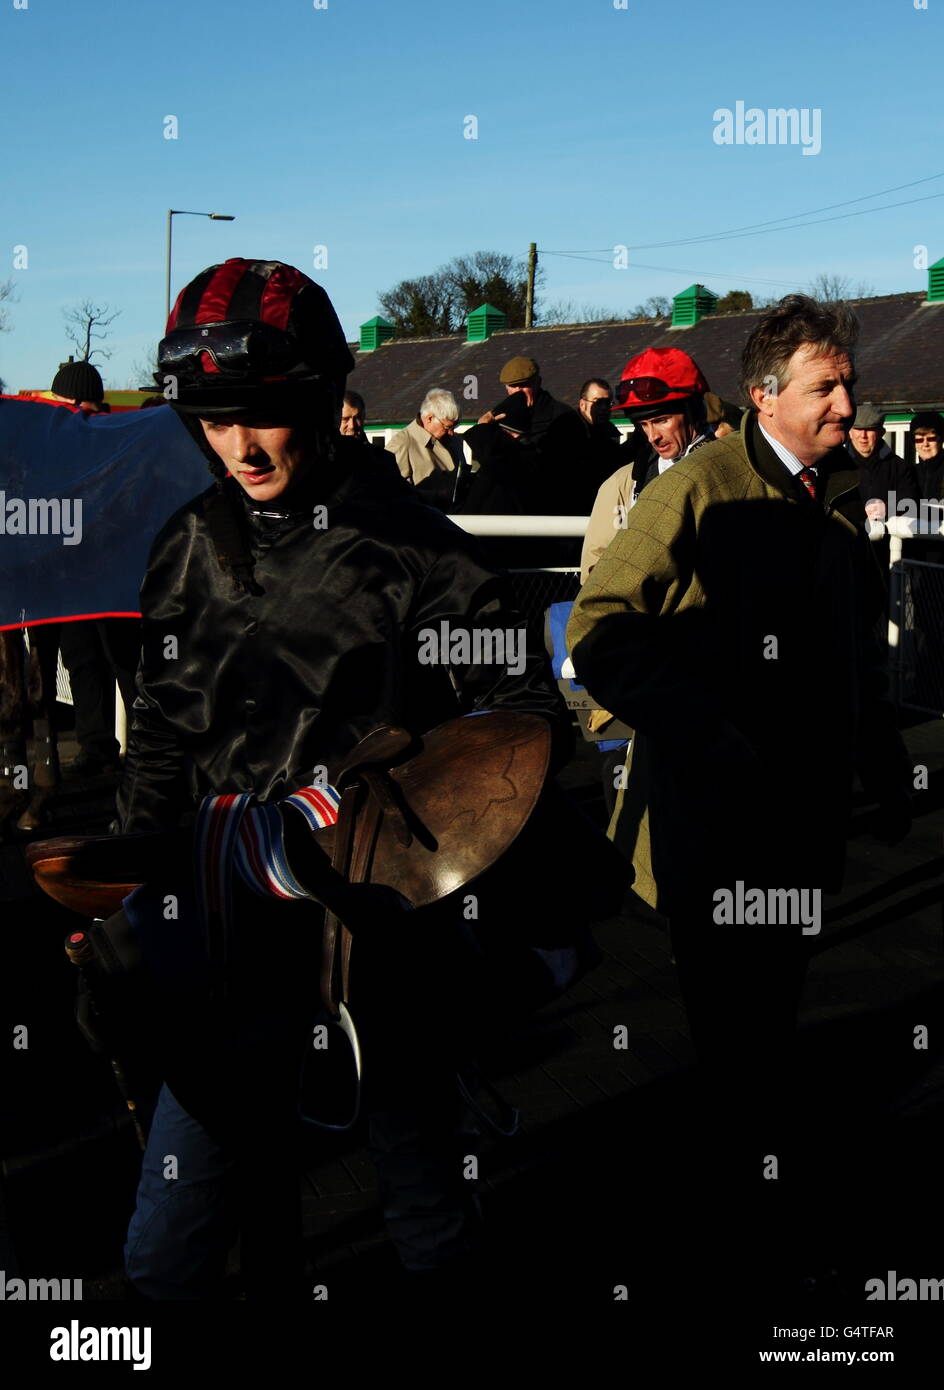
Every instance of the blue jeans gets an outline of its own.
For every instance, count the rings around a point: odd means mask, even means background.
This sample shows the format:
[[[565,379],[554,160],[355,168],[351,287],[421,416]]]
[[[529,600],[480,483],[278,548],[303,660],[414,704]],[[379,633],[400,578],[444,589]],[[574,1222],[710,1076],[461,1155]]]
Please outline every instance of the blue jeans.
[[[227,1113],[237,1119],[226,1140],[216,1139],[182,1106],[166,1083],[161,1090],[145,1152],[136,1206],[125,1246],[126,1275],[142,1295],[153,1299],[200,1299],[210,1296],[225,1271],[226,1257],[239,1228],[243,1237],[243,1271],[250,1283],[258,1276],[263,1297],[278,1270],[288,1285],[296,1269],[301,1271],[301,1219],[294,1137],[294,1087],[300,1053],[285,1020],[294,1013],[286,996],[293,973],[277,958],[266,974],[256,976],[243,1010],[217,1057],[219,1081],[208,1088],[218,1096],[226,1085]],[[477,1153],[478,1129],[460,1098],[454,1078],[454,1043],[448,1043],[446,1021],[456,1005],[457,981],[466,981],[469,1017],[481,1010],[490,970],[470,933],[455,930],[429,934],[429,986],[425,991],[413,982],[423,1007],[405,1005],[390,988],[383,961],[360,979],[367,1000],[362,1017],[372,1021],[362,1030],[374,1084],[370,1103],[370,1153],[377,1167],[387,1230],[405,1268],[415,1272],[433,1270],[474,1249],[480,1218],[475,1182],[466,1160]],[[580,965],[574,949],[521,953],[539,977],[540,991],[552,994],[565,987]],[[170,946],[166,971],[172,979],[179,949],[157,914],[152,936],[164,948]],[[147,935],[144,896],[125,907]],[[256,908],[255,927],[261,935],[265,922],[265,905]],[[443,1016],[433,1026],[428,1025],[435,998]],[[264,972],[268,957],[258,953],[252,963]],[[452,981],[453,989],[441,990],[438,980]],[[312,973],[295,972],[304,982]]]
[[[236,1162],[177,1101],[168,1087],[162,1087],[144,1155],[136,1205],[125,1244],[125,1272],[139,1293],[155,1301],[209,1298],[220,1284],[239,1223],[240,1205]],[[379,1112],[370,1119],[370,1152],[378,1168],[386,1225],[405,1268],[412,1271],[433,1270],[475,1248],[479,1216],[476,1184],[464,1177],[465,1158],[477,1151],[478,1133],[459,1106],[455,1110],[414,1113],[407,1109]],[[288,1165],[282,1181],[297,1185],[297,1173]],[[297,1233],[285,1231],[288,1242]]]
[[[237,1233],[237,1205],[234,1184],[235,1162],[179,1104],[166,1084],[161,1089],[144,1156],[135,1212],[130,1223],[124,1252],[127,1277],[143,1295],[156,1300],[207,1297],[222,1278],[229,1250]],[[176,1158],[176,1176],[167,1176],[171,1157]]]

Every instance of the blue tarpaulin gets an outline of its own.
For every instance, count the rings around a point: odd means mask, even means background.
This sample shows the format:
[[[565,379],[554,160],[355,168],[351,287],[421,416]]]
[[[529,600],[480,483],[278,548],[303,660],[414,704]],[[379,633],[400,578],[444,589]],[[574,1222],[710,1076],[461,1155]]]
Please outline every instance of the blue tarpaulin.
[[[558,681],[566,698],[567,691],[575,693],[585,691],[585,687],[578,682],[573,674],[573,667],[566,641],[566,629],[573,607],[573,601],[553,602],[547,610],[547,630],[550,640],[550,657],[553,675]],[[626,737],[613,740],[593,740],[601,754],[626,746]]]
[[[166,406],[111,415],[84,415],[55,404],[0,398],[0,628],[83,617],[138,614],[138,594],[153,539],[175,510],[209,486],[208,463],[172,409]]]

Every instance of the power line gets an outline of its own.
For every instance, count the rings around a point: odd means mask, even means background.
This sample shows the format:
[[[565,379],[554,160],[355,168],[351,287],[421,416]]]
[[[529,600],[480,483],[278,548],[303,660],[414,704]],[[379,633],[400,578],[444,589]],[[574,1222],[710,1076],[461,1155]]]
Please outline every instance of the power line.
[[[767,228],[806,217],[814,217],[823,212],[829,212],[893,193],[944,177],[944,173],[939,173],[870,194],[800,213],[786,215],[770,220],[696,237],[692,237],[657,243],[642,244],[636,249],[654,249],[663,247],[724,238],[730,236],[738,236],[751,231]],[[877,212],[885,209],[880,207],[863,210],[863,213]],[[905,203],[886,205],[892,207],[905,205]]]
[[[806,217],[816,217],[819,213],[832,211],[923,184],[944,177],[944,171],[870,194],[803,212],[786,215],[767,221],[698,236],[652,243],[638,243],[635,249],[653,249],[734,238],[768,229],[777,230],[794,230],[782,224]],[[926,199],[905,200],[881,207],[866,209],[845,216],[860,216],[942,196],[938,194]],[[611,246],[583,251],[566,253],[543,251],[544,255],[557,255],[578,257],[612,251]],[[842,217],[820,219],[826,221],[842,220]],[[811,222],[799,225],[819,225],[819,222]]]
[[[726,235],[680,242],[653,243],[636,249],[654,249],[658,247],[693,244],[697,240],[704,242],[717,242],[773,233],[788,230],[792,231],[803,228],[853,218],[944,197],[944,192],[885,205],[879,208],[863,209],[857,212],[845,213],[833,217],[819,218],[812,221],[795,223],[789,227],[781,225]]]
[[[944,197],[944,192],[919,198],[904,201],[875,209],[866,209],[851,213],[840,214],[835,217],[817,219],[810,222],[796,224],[788,228],[782,226],[706,239],[717,241],[729,240],[787,230],[793,231],[806,227],[853,218],[871,213],[933,200]],[[562,253],[543,250],[539,253],[545,256],[555,256],[590,261],[601,264],[608,263],[612,260],[612,248],[600,248],[610,253],[606,258],[580,253]],[[689,242],[673,242],[645,244],[628,249],[635,250],[660,245],[664,247],[693,244],[699,239],[693,239]],[[713,274],[718,278],[746,278],[726,276],[720,272],[706,272],[684,271],[680,273]],[[671,269],[663,267],[643,266],[643,263],[635,262],[640,268],[657,269]]]
[[[581,260],[592,261],[596,263],[611,263],[612,259],[612,248],[599,248],[608,254],[604,257],[590,254],[591,253],[569,253],[551,252],[539,247],[539,254],[545,256],[549,255],[564,258],[569,258]]]
[[[687,268],[657,266],[631,261],[626,268],[652,270],[675,274],[690,274],[710,279],[727,279],[739,282],[743,281],[793,289],[800,288],[795,282],[783,282],[771,279],[714,271],[709,272]],[[594,263],[612,265],[611,256],[604,259],[576,253],[563,253],[543,252],[542,254],[589,261]]]
[[[661,271],[674,274],[694,275],[708,279],[726,279],[735,281],[739,283],[743,281],[782,288],[797,289],[803,288],[795,282],[785,282],[769,279],[714,271],[710,272],[683,268],[647,265],[636,262],[637,266],[642,269]]]

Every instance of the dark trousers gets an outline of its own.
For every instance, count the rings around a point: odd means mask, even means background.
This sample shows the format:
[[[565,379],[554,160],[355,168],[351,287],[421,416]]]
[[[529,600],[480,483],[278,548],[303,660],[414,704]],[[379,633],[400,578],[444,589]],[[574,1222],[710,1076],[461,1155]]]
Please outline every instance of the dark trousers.
[[[156,987],[154,1032],[174,1039],[163,1060],[164,1085],[154,1115],[125,1253],[127,1276],[144,1296],[157,1299],[196,1299],[213,1296],[234,1236],[240,1234],[243,1275],[250,1297],[268,1299],[297,1293],[303,1262],[299,1159],[299,1075],[318,1015],[319,913],[306,904],[284,904],[239,895],[230,990],[226,998],[209,1003],[199,982],[200,950],[183,887],[180,920],[163,922],[158,908],[164,894],[144,889],[129,909]],[[456,1072],[464,1063],[461,1041],[447,1016],[448,989],[467,950],[460,931],[449,935],[436,932],[431,960],[422,971],[414,954],[397,964],[397,952],[379,943],[356,945],[353,958],[360,977],[354,1008],[365,1058],[364,1112],[369,1116],[370,1152],[378,1170],[385,1223],[402,1263],[410,1271],[436,1270],[476,1248],[479,1222],[477,1184],[467,1160],[477,1154],[478,1132],[457,1085]],[[306,1080],[306,1110],[319,1114],[318,1068]],[[167,1176],[167,1155],[179,1160]]]
[[[136,619],[118,618],[62,623],[60,633],[60,649],[69,675],[74,704],[76,739],[82,750],[107,761],[116,761],[119,749],[114,735],[115,715],[115,685],[117,681],[126,709],[130,711],[134,696],[134,681],[140,650],[140,622]]]
[[[741,1277],[789,1264],[801,1209],[803,1113],[796,1087],[794,1052],[797,1012],[808,960],[808,943],[796,926],[716,926],[709,915],[671,921],[671,938],[682,993],[700,1065],[701,1085],[696,1104],[697,1121],[691,1144],[690,1186],[686,1190],[692,1230],[701,1231],[692,1244],[716,1269],[727,1260]]]
[[[782,1072],[792,1049],[799,1001],[808,962],[808,946],[799,926],[719,926],[709,921],[673,918],[671,925],[672,946],[692,1035],[701,1062],[717,1076],[725,1076],[735,1085],[738,1078],[773,1077]]]
[[[672,919],[672,947],[691,1034],[701,1064],[703,1116],[717,1168],[734,1191],[756,1186],[767,1154],[783,1166],[797,1132],[797,1100],[794,1093],[794,1051],[797,1014],[809,956],[808,939],[794,926],[719,927],[709,920]]]
[[[125,1249],[126,1275],[140,1294],[154,1300],[193,1300],[213,1297],[219,1288],[230,1246],[240,1236],[242,1277],[250,1298],[270,1301],[299,1295],[304,1266],[295,1112],[278,1117],[269,1109],[257,1110],[246,1096],[242,1141],[221,1143],[182,1106],[167,1085],[163,1086],[152,1123]],[[375,1113],[370,1119],[370,1153],[378,1171],[385,1225],[404,1267],[413,1273],[436,1270],[476,1248],[479,1214],[475,1183],[465,1176],[469,1157],[477,1153],[478,1135],[457,1099],[446,1093],[433,1105],[414,1112],[402,1108]]]

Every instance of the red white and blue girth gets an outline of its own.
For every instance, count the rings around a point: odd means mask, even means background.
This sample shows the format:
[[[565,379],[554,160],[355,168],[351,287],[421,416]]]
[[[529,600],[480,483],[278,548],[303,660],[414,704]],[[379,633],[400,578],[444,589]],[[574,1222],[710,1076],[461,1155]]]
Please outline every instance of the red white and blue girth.
[[[234,873],[256,894],[286,899],[309,898],[313,896],[295,876],[286,854],[283,806],[293,806],[303,815],[313,832],[336,823],[341,794],[332,786],[305,786],[278,803],[256,804],[252,792],[204,797],[197,813],[194,842],[196,891],[206,931],[211,963],[225,979],[228,952],[227,944],[232,913],[232,888]]]

